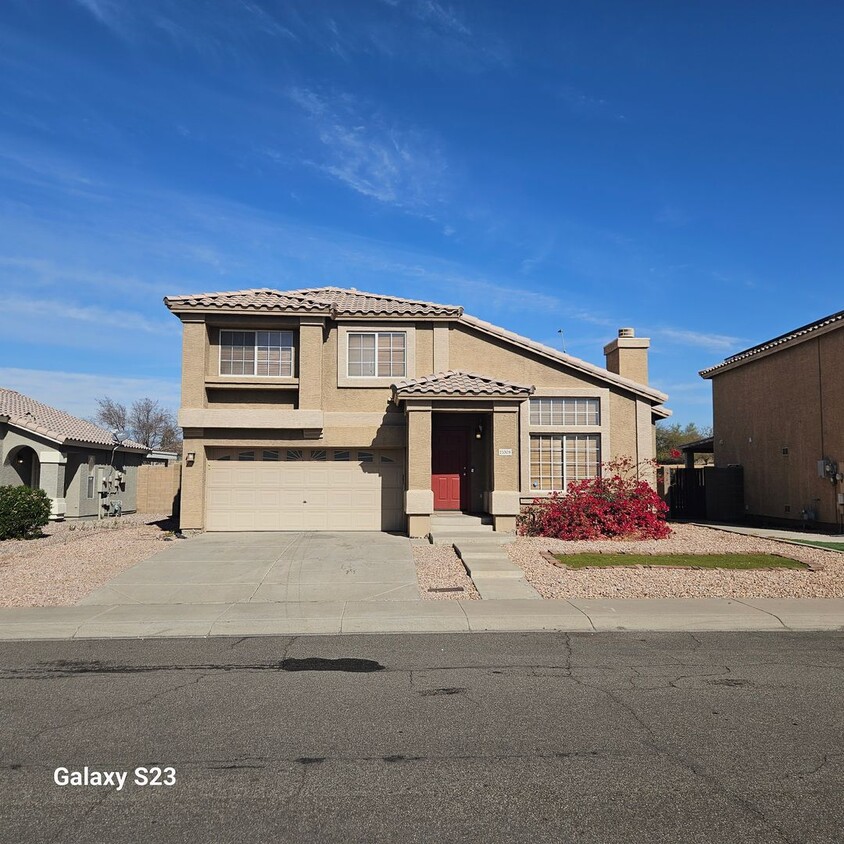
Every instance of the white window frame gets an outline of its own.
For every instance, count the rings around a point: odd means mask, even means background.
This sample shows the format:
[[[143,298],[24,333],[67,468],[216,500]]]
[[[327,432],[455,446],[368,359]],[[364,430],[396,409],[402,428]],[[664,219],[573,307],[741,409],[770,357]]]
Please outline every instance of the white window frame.
[[[221,378],[291,378],[295,377],[295,356],[296,352],[294,331],[287,329],[258,329],[254,330],[228,328],[219,330],[218,343],[219,348],[218,359],[218,373]],[[257,333],[262,332],[277,332],[283,335],[287,334],[290,338],[290,373],[286,375],[270,375],[258,374]],[[222,373],[223,335],[226,333],[252,334],[253,338],[253,373]],[[289,347],[283,345],[278,348],[285,349]]]
[[[403,331],[365,330],[349,331],[346,337],[346,378],[398,378],[405,379],[407,375],[407,334]],[[374,372],[370,374],[352,375],[349,371],[351,365],[350,354],[350,344],[353,336],[370,336],[374,338]],[[393,336],[402,336],[404,340],[404,358],[402,362],[404,371],[400,373],[380,374],[378,370],[379,366],[379,353],[382,341],[386,341],[388,337],[392,339]]]
[[[597,475],[587,477],[601,477],[602,473],[603,451],[602,435],[596,431],[588,433],[584,432],[573,433],[545,432],[531,432],[530,440],[544,437],[549,438],[560,438],[562,479],[562,486],[558,489],[553,487],[547,488],[533,487],[533,475],[528,475],[528,483],[532,492],[539,494],[549,494],[553,492],[566,492],[570,481],[569,476],[566,457],[568,437],[594,437],[597,441]]]
[[[338,326],[337,345],[337,387],[369,388],[374,387],[389,386],[398,381],[416,377],[415,364],[415,325],[404,323],[383,323],[373,321],[343,323]],[[401,333],[405,334],[405,374],[386,376],[349,376],[349,334],[389,334]],[[376,342],[376,365],[377,363],[377,340]]]
[[[601,426],[601,396],[593,396],[531,396],[530,401],[530,423],[532,428],[558,428],[562,426],[567,428],[588,426],[597,429]],[[597,422],[578,422],[578,402],[595,402],[597,406]],[[552,419],[554,415],[553,402],[561,403],[560,409],[562,421],[558,422],[550,421],[541,421],[542,414],[541,402],[551,403],[550,412]],[[574,421],[565,421],[566,412],[565,402],[574,402]],[[537,409],[537,414],[541,420],[534,423],[534,405],[540,405]]]
[[[594,386],[576,387],[556,387],[538,386],[531,398],[599,398],[599,425],[531,425],[530,399],[526,399],[520,406],[520,487],[522,496],[529,498],[547,496],[550,492],[531,488],[530,455],[530,434],[596,434],[600,436],[601,462],[611,459],[614,452],[611,433],[612,419],[609,388]]]

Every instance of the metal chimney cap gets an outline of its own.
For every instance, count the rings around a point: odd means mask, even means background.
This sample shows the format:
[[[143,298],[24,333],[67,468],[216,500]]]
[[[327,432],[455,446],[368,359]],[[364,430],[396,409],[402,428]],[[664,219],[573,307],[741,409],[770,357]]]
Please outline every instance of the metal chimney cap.
[[[618,338],[635,338],[635,329],[631,327],[623,327],[618,329]]]

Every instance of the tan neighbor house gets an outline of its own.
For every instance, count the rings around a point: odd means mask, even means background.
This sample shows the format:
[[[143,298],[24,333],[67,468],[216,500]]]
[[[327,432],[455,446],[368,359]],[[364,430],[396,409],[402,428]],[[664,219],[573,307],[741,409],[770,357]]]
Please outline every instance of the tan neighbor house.
[[[716,467],[739,466],[743,468],[745,513],[747,517],[778,522],[814,522],[834,528],[841,526],[844,458],[844,310],[733,355],[721,363],[700,372],[702,378],[712,380],[714,449]]]
[[[165,298],[166,306],[183,321],[183,387],[179,421],[184,430],[181,526],[183,530],[396,530],[422,537],[429,532],[431,514],[440,509],[490,514],[496,530],[512,530],[523,502],[600,471],[600,463],[616,455],[628,455],[639,461],[654,457],[655,421],[668,415],[663,394],[647,386],[647,341],[626,328],[606,349],[608,369],[601,368],[465,314],[460,307],[328,287],[290,291],[260,289]]]

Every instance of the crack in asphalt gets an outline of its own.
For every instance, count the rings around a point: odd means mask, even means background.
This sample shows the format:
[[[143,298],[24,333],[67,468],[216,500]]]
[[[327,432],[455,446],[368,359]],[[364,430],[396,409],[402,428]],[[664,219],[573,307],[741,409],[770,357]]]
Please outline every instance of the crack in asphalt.
[[[790,838],[779,824],[768,818],[763,811],[748,800],[725,786],[712,774],[707,773],[697,764],[658,740],[657,735],[653,729],[633,707],[617,696],[624,690],[608,690],[587,683],[573,676],[572,679],[577,683],[604,694],[615,704],[629,714],[644,732],[649,746],[659,755],[678,764],[690,772],[696,777],[708,783],[733,802],[760,820],[777,835],[779,839],[787,844],[803,844],[797,839]]]
[[[121,706],[60,724],[46,727],[29,736],[29,742],[33,743],[46,734],[88,723],[100,721],[117,714],[123,714],[146,706],[164,696],[178,691],[192,685],[197,685],[212,674],[206,673],[199,677],[178,685],[169,687],[131,705]]]

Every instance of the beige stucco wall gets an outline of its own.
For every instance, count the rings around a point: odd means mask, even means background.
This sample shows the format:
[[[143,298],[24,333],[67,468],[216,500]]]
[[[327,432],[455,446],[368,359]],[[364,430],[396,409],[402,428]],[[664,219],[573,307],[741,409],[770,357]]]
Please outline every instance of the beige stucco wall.
[[[743,365],[712,377],[716,466],[741,465],[744,469],[744,495],[747,515],[800,520],[803,508],[815,509],[820,522],[835,525],[838,511],[835,496],[842,488],[818,477],[817,460],[831,458],[844,470],[844,377],[844,328],[747,362]]]
[[[202,529],[207,447],[232,446],[279,448],[309,446],[407,448],[407,506],[416,530],[425,525],[432,506],[430,487],[431,457],[431,410],[417,419],[392,403],[389,384],[371,385],[338,378],[338,362],[345,358],[339,346],[344,335],[337,323],[315,319],[296,330],[296,365],[293,379],[266,379],[260,383],[219,384],[219,328],[290,328],[290,318],[213,316],[208,327],[202,322],[188,322],[184,325],[182,411],[227,411],[220,415],[184,413],[185,437],[184,453],[195,452],[196,460],[183,466],[181,518],[182,529]],[[602,403],[602,460],[626,454],[638,461],[653,457],[654,432],[649,404],[637,402],[634,395],[597,378],[576,371],[464,325],[422,321],[411,323],[412,353],[408,355],[409,379],[448,369],[460,369],[537,387],[537,395],[598,395]],[[476,411],[490,414],[492,440],[484,446],[487,462],[476,482],[489,511],[501,516],[500,525],[507,525],[518,510],[520,496],[531,495],[526,449],[530,430],[526,403],[495,408],[489,403]],[[321,438],[303,440],[301,431],[267,428],[267,413],[287,413],[288,425],[294,424],[290,412],[323,411]],[[390,324],[357,321],[340,325],[390,329]],[[214,419],[225,420],[226,428],[191,428],[195,425],[211,426]],[[498,456],[500,448],[513,450],[512,456]]]

